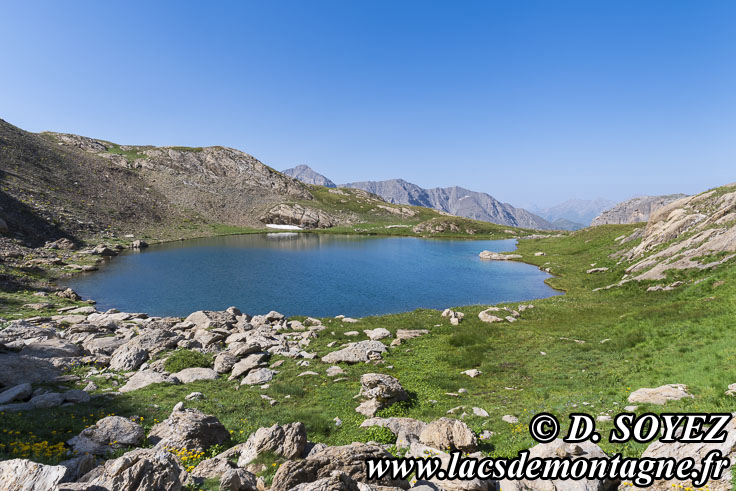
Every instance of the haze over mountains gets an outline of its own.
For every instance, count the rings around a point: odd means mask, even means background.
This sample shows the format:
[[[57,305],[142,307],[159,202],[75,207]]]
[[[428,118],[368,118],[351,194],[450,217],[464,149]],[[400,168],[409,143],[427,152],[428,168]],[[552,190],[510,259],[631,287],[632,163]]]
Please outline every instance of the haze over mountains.
[[[449,187],[426,189],[402,179],[394,179],[382,181],[368,181],[348,183],[339,186],[365,190],[381,197],[390,203],[429,207],[454,215],[506,225],[542,229],[576,230],[590,225],[591,221],[604,210],[616,204],[614,201],[600,198],[595,200],[581,200],[573,199],[549,208],[534,208],[530,211],[500,202],[489,194],[455,186]],[[281,172],[306,183],[334,187],[334,182],[304,164]]]

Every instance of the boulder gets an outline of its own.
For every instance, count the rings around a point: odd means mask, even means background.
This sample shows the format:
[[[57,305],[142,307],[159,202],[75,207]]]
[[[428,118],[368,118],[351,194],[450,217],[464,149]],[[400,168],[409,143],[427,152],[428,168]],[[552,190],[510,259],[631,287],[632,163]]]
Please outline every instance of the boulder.
[[[457,450],[465,452],[472,452],[477,450],[477,438],[470,428],[464,422],[454,419],[443,417],[428,424],[419,435],[419,439],[422,444],[441,450]]]
[[[539,444],[529,450],[529,459],[568,458],[574,460],[592,458],[600,459],[606,458],[606,454],[595,443],[588,441],[575,444],[564,443],[560,438],[549,443]],[[611,491],[616,489],[618,483],[605,480],[582,480],[566,480],[544,481],[545,489],[555,490],[584,491]],[[530,489],[539,489],[540,481],[516,480],[501,480],[498,485],[505,491],[526,491]]]
[[[679,384],[669,384],[654,388],[641,388],[631,393],[628,398],[628,402],[633,403],[646,403],[658,405],[664,405],[667,401],[674,400],[678,400],[689,397],[690,398],[695,397],[687,392],[687,385]]]
[[[233,365],[231,374],[229,379],[233,380],[245,374],[258,367],[262,364],[267,362],[269,357],[269,353],[254,353],[247,356]]]
[[[50,382],[61,375],[61,370],[57,367],[48,359],[42,359],[23,356],[18,353],[0,353],[0,386],[13,386],[25,383],[43,383]],[[0,330],[0,335],[4,332]]]
[[[99,491],[105,490],[126,491],[182,491],[186,474],[178,459],[171,453],[162,449],[137,449],[126,453],[119,458],[106,461],[103,465],[94,469],[83,478],[86,486],[80,489]]]
[[[235,468],[226,470],[221,476],[219,490],[222,491],[256,491],[259,489],[258,484],[258,480],[254,474],[244,469]]]
[[[51,338],[32,343],[27,345],[21,350],[20,354],[24,356],[39,358],[72,357],[79,356],[82,351],[79,346],[66,340],[57,338]]]
[[[245,376],[241,382],[241,385],[258,385],[263,384],[269,382],[273,379],[275,372],[267,368],[259,368],[251,371]]]
[[[500,261],[516,259],[521,259],[523,255],[515,254],[504,254],[498,253],[491,251],[482,251],[479,255],[480,259],[492,260],[500,260]]]
[[[729,458],[732,463],[736,460],[736,419],[732,419],[724,429],[727,433],[725,441],[721,443],[686,443],[682,442],[664,443],[656,440],[643,452],[642,457],[659,459],[664,458],[672,458],[678,461],[687,458],[694,458],[698,470],[702,469],[701,462],[710,451],[719,450],[724,458]],[[662,481],[653,482],[647,489],[654,491],[662,491],[676,489],[698,489],[689,481]],[[728,467],[719,480],[709,480],[705,488],[711,491],[732,491],[732,470]],[[679,437],[682,433],[681,428],[676,433]]]
[[[397,402],[408,400],[408,394],[396,378],[384,374],[368,373],[361,376],[361,389],[359,395],[365,399],[356,409],[356,412],[372,418],[378,410],[388,407]]]
[[[131,248],[134,249],[143,249],[148,247],[148,243],[142,240],[139,239],[134,241],[131,244]]]
[[[403,489],[409,489],[408,481],[392,480],[387,477],[369,482],[367,478],[365,461],[368,459],[389,458],[393,456],[380,447],[361,443],[354,443],[346,446],[329,447],[302,460],[290,460],[280,466],[274,477],[271,489],[273,491],[285,491],[293,489],[300,484],[311,483],[331,476],[333,471],[340,471],[356,482],[367,483],[374,485],[399,487]]]
[[[346,347],[340,350],[332,352],[322,357],[322,361],[326,363],[358,363],[381,359],[383,354],[387,349],[385,345],[379,341],[359,341],[361,342],[351,343]]]
[[[237,323],[237,314],[233,311],[206,311],[202,310],[190,314],[185,320],[185,322],[190,322],[194,324],[196,328],[200,329],[223,328],[228,329]]]
[[[406,330],[399,329],[396,333],[396,338],[399,340],[406,340],[411,339],[425,335],[429,333],[429,330],[424,329]]]
[[[215,457],[201,461],[189,474],[191,478],[198,479],[218,479],[228,470],[236,468],[235,464],[224,458]]]
[[[270,452],[288,459],[296,458],[301,456],[307,444],[307,439],[305,427],[302,423],[297,422],[281,426],[277,424],[267,428],[260,428],[250,436],[242,448],[238,462],[238,467],[244,467],[251,463],[263,452]]]
[[[91,400],[90,395],[86,392],[82,390],[77,389],[73,389],[64,393],[64,401],[67,402],[77,404],[87,403]]]
[[[228,352],[221,352],[215,357],[214,364],[214,369],[217,373],[222,374],[228,373],[232,371],[234,365],[239,361],[237,357]]]
[[[214,380],[218,378],[218,373],[214,370],[209,368],[194,367],[190,368],[187,368],[173,374],[172,377],[174,377],[184,384],[200,380]]]
[[[390,331],[384,328],[377,328],[370,330],[365,330],[363,331],[369,339],[374,340],[378,340],[390,337],[391,335]]]
[[[493,314],[500,311],[500,309],[493,307],[483,311],[478,314],[478,317],[481,321],[489,323],[502,322],[503,318],[500,317]]]
[[[155,372],[151,370],[145,370],[136,373],[131,377],[130,377],[125,385],[118,390],[122,393],[129,392],[140,389],[149,385],[157,383],[178,384],[179,380],[170,376],[170,375],[163,373]]]
[[[42,490],[52,490],[62,481],[67,472],[67,468],[60,465],[55,466],[39,464],[26,459],[11,459],[13,460],[0,461],[0,481],[2,489],[23,491]]]
[[[96,424],[85,429],[80,433],[66,442],[77,454],[84,454],[105,455],[113,452],[118,449],[133,446],[140,446],[146,433],[140,425],[120,416],[108,416],[96,422]]]
[[[167,419],[153,426],[148,436],[148,440],[158,449],[171,448],[180,450],[184,449],[198,451],[203,451],[215,444],[221,444],[229,440],[229,433],[216,417],[207,415],[196,409],[186,409],[179,411],[173,411]]]
[[[23,383],[12,387],[0,393],[0,405],[5,404],[16,401],[22,401],[26,400],[31,397],[32,393],[32,388],[31,384],[27,383]]]
[[[114,351],[109,365],[112,370],[125,371],[132,371],[137,369],[149,358],[149,351],[131,343],[127,343]]]

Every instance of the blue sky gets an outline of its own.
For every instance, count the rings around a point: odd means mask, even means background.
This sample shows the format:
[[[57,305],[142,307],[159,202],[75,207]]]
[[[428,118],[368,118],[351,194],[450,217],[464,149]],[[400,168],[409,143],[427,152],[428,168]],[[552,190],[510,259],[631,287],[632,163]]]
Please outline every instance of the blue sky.
[[[164,2],[110,1],[36,2],[3,0],[0,9],[0,117],[29,131],[51,130],[77,133],[122,143],[189,146],[224,145],[247,151],[277,170],[305,163],[338,182],[403,178],[425,187],[459,185],[488,193],[515,205],[548,205],[571,198],[604,197],[619,200],[639,194],[692,193],[736,180],[736,2],[722,1],[470,1],[456,2],[352,1]]]

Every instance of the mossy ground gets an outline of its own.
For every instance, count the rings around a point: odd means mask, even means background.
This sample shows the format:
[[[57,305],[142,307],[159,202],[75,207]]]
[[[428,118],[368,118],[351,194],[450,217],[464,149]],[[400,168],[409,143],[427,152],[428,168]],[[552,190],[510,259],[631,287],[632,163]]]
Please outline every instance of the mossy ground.
[[[490,430],[495,433],[481,448],[491,456],[510,456],[534,444],[526,427],[532,415],[546,410],[564,422],[570,412],[586,412],[592,415],[621,413],[632,390],[672,383],[686,383],[695,397],[661,406],[640,406],[638,412],[657,411],[735,412],[736,399],[724,395],[727,385],[736,381],[736,330],[732,329],[736,306],[736,269],[731,261],[712,270],[677,273],[686,284],[671,291],[646,292],[647,284],[634,283],[593,293],[592,289],[618,282],[626,268],[607,256],[621,248],[613,239],[633,231],[636,226],[601,226],[554,238],[519,241],[518,252],[530,263],[549,268],[556,276],[547,280],[551,286],[566,291],[565,295],[531,302],[536,308],[525,311],[516,323],[483,324],[476,315],[487,306],[464,306],[465,320],[455,328],[435,310],[424,310],[362,319],[358,324],[345,324],[335,319],[323,319],[326,327],[307,349],[321,356],[337,348],[327,348],[329,342],[345,343],[367,338],[344,336],[346,331],[384,327],[393,333],[400,329],[428,329],[431,333],[389,350],[383,364],[344,365],[347,381],[335,382],[323,374],[327,365],[312,359],[310,367],[298,367],[294,360],[287,359],[269,388],[243,387],[224,378],[176,386],[156,385],[118,396],[95,399],[91,404],[13,414],[0,414],[0,446],[19,440],[47,441],[49,446],[65,440],[104,414],[136,415],[146,427],[167,417],[173,406],[192,391],[202,392],[207,398],[185,404],[217,416],[232,433],[231,444],[244,441],[258,427],[297,421],[305,422],[310,440],[334,445],[376,439],[376,432],[358,427],[364,418],[354,411],[362,373],[379,372],[395,375],[413,396],[408,403],[400,403],[378,414],[385,416],[408,416],[428,421],[445,415],[453,407],[466,406],[466,422],[476,431]],[[633,443],[613,446],[606,438],[612,423],[599,423],[603,450],[638,457],[647,445]],[[473,380],[459,372],[476,367],[484,373]],[[592,264],[611,268],[605,273],[585,274]],[[506,414],[518,416],[520,423],[512,426],[500,420]],[[472,407],[484,408],[491,416],[487,418],[472,416]],[[317,376],[296,376],[307,369],[321,373]],[[279,403],[271,407],[261,393],[277,399]],[[460,387],[468,392],[454,397]],[[535,251],[544,251],[546,256],[534,256]],[[335,416],[343,422],[337,427]]]

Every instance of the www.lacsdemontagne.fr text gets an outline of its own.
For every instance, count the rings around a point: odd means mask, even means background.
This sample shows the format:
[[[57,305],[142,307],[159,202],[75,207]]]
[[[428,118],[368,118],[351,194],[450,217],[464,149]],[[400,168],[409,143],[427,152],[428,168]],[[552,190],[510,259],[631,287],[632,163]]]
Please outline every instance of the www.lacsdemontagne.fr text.
[[[418,480],[472,480],[476,479],[509,480],[608,480],[613,481],[628,480],[638,487],[650,486],[656,480],[692,481],[694,486],[700,487],[712,479],[719,479],[730,466],[730,460],[714,449],[698,462],[691,458],[676,459],[672,458],[625,458],[618,454],[611,457],[582,459],[560,458],[529,458],[529,451],[523,451],[515,458],[489,458],[479,459],[463,456],[461,452],[452,452],[447,467],[443,468],[442,460],[438,457],[416,458],[387,458],[366,460],[368,480],[387,478],[403,480],[413,476]]]

